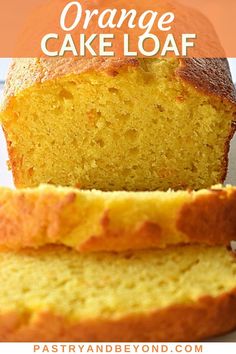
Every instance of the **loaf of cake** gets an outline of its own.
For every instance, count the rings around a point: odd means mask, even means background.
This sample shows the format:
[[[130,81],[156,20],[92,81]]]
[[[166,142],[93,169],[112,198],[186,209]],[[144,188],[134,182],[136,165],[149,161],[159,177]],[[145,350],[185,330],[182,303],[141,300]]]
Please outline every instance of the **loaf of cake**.
[[[78,187],[82,189],[119,190],[160,190],[186,188],[199,189],[223,182],[227,169],[229,143],[234,131],[233,125],[236,109],[236,96],[229,69],[226,59],[114,59],[95,58],[91,59],[54,58],[50,59],[15,59],[11,67],[6,84],[4,102],[1,113],[1,119],[7,140],[11,167],[16,187],[33,187],[42,183]]]
[[[236,260],[234,255],[222,247],[185,246],[161,251],[140,251],[125,253],[102,253],[79,255],[71,249],[53,247],[34,251],[22,251],[18,253],[0,252],[0,280],[1,284],[0,307],[0,341],[84,341],[136,341],[195,341],[227,332],[236,327]]]
[[[28,247],[37,248],[50,244],[61,244],[80,251],[118,251],[154,248],[164,248],[171,245],[186,244],[229,245],[231,241],[236,240],[236,187],[229,186],[225,188],[219,185],[207,190],[192,191],[144,192],[117,192],[83,191],[69,187],[60,187],[41,185],[40,187],[15,190],[0,187],[0,248],[16,250]]]

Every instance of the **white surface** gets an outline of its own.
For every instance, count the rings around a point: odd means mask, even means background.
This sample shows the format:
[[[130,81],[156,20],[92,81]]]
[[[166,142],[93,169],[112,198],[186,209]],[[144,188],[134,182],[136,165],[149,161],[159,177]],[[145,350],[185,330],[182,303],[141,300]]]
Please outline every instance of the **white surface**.
[[[229,58],[228,60],[230,65],[231,72],[232,74],[233,80],[236,84],[236,58]]]
[[[7,72],[8,67],[9,65],[10,59],[2,59],[4,58],[0,59],[0,81],[3,80],[5,80]]]
[[[8,160],[8,156],[7,152],[6,143],[1,126],[0,129],[0,186],[5,186],[14,187],[12,177],[12,175],[10,171],[8,171],[7,165],[6,161]],[[0,82],[0,100],[1,102],[2,85]],[[0,59],[0,63],[2,60],[3,59]],[[1,64],[0,66],[1,68]]]
[[[6,186],[13,187],[13,183],[11,174],[8,170],[6,164],[7,158],[7,152],[5,140],[1,128],[0,130],[0,186]],[[227,178],[225,183],[236,184],[236,134],[231,143],[231,147],[229,157],[229,169]],[[9,61],[5,59],[0,59],[0,80],[5,77],[7,68]],[[235,332],[225,336],[220,337],[213,340],[222,341],[236,342],[236,330]],[[230,59],[229,61],[234,82],[236,83],[236,59]],[[0,87],[0,97],[1,95],[1,85]],[[215,351],[214,354],[219,353]],[[17,350],[19,353],[19,348]]]

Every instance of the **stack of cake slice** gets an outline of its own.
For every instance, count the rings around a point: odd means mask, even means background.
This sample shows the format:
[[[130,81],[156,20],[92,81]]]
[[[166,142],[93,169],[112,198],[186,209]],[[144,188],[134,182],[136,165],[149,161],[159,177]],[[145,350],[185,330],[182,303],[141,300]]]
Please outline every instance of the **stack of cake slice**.
[[[0,188],[0,341],[193,341],[228,332],[236,327],[236,258],[229,245],[236,237],[236,187],[210,186],[211,182],[223,182],[227,167],[227,153],[236,110],[236,98],[226,61],[220,59],[196,60],[161,60],[157,59],[126,61],[112,59],[62,60],[16,60],[8,79],[5,102],[1,114],[16,186],[25,188],[13,190]],[[40,183],[62,184],[70,187],[43,185],[38,187]],[[150,191],[156,189],[166,189],[166,185],[172,189],[165,191]],[[76,184],[87,190],[74,189]],[[195,187],[196,192],[184,187]]]

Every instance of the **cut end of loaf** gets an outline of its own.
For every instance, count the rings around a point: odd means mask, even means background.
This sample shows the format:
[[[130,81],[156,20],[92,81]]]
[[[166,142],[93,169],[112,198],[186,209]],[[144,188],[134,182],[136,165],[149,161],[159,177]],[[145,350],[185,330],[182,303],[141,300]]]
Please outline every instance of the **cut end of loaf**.
[[[92,70],[78,74],[72,73],[39,83],[19,92],[10,99],[2,115],[3,126],[7,137],[11,165],[15,181],[16,187],[35,186],[41,183],[76,186],[83,189],[120,190],[143,190],[191,188],[196,189],[203,188],[223,181],[227,167],[227,153],[232,130],[231,125],[233,118],[232,105],[223,100],[196,90],[193,86],[182,80],[176,74],[179,64],[179,60],[141,59],[138,66],[120,67],[113,76],[104,71]]]

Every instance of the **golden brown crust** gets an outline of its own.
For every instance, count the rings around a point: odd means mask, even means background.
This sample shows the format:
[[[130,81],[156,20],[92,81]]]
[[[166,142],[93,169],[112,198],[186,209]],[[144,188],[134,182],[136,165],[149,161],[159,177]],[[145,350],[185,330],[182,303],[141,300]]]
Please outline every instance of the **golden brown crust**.
[[[225,238],[227,234],[228,239],[234,240],[236,233],[236,190],[232,190],[229,194],[226,190],[218,189],[220,190],[212,190],[210,194],[197,196],[191,203],[187,203],[182,207],[177,224],[177,228],[182,232],[191,237],[192,242],[203,243],[207,241],[210,244],[220,244],[225,242]]]
[[[139,59],[119,58],[105,58],[97,57],[92,59],[80,58],[51,58],[47,59],[43,58],[14,59],[10,68],[5,88],[4,99],[4,108],[8,103],[11,96],[15,96],[19,92],[35,84],[58,78],[70,74],[80,74],[89,71],[104,71],[111,75],[116,75],[121,68],[136,67],[140,65]],[[196,59],[188,58],[179,60],[180,64],[176,72],[176,76],[185,82],[193,86],[207,95],[211,95],[229,102],[230,103],[236,105],[236,92],[233,84],[227,59],[219,58],[204,58]]]
[[[76,202],[76,194],[72,192],[60,195],[52,190],[45,193],[40,193],[37,195],[31,195],[20,191],[16,192],[2,189],[0,200],[0,248],[17,250],[27,247],[37,248],[47,244],[69,244],[65,239],[70,234],[76,233],[76,238],[72,247],[82,252],[87,251],[99,251],[103,250],[118,251],[133,249],[151,248],[160,247],[165,243],[165,237],[160,226],[156,223],[147,220],[143,221],[138,219],[131,227],[127,228],[125,222],[117,228],[112,225],[116,219],[116,215],[110,216],[109,213],[113,210],[112,205],[108,210],[105,204],[105,194],[103,194],[103,203],[99,208],[99,200],[96,216],[90,214],[90,209],[93,214],[93,204],[96,203],[96,198],[87,205],[82,202]],[[87,227],[88,224],[93,227]]]
[[[236,104],[236,91],[232,81],[232,79],[228,62],[226,58],[188,58],[184,59],[181,59],[179,68],[177,70],[177,75],[184,81],[194,86],[198,90],[206,94],[214,96],[222,99],[222,100],[230,102],[234,105]]]
[[[195,341],[226,333],[236,328],[236,289],[215,298],[207,296],[189,304],[173,306],[144,315],[130,315],[119,319],[109,320],[80,321],[72,323],[62,316],[54,314],[50,312],[44,312],[37,314],[21,313],[13,312],[0,315],[0,341],[13,342],[47,342],[108,342],[149,342],[182,341]]]
[[[202,195],[197,197],[189,203],[186,203],[181,210],[177,224],[177,228],[191,238],[192,242],[203,243],[207,242],[210,244],[216,243],[217,244],[225,243],[225,235],[227,234],[229,238],[228,239],[234,240],[236,233],[236,190],[233,190],[228,194],[226,190],[219,189],[221,190],[212,190],[209,195]]]
[[[133,226],[133,230],[128,232],[121,229],[114,230],[108,227],[110,226],[103,226],[103,232],[99,235],[91,236],[86,240],[76,247],[77,250],[82,252],[101,251],[105,250],[108,251],[119,251],[144,249],[155,248],[159,248],[165,246],[165,235],[161,227],[158,223],[154,223],[150,221],[145,221]]]
[[[123,198],[118,194],[107,193],[85,192],[74,189],[63,188],[59,190],[53,186],[37,189],[12,191],[3,187],[0,191],[0,247],[16,250],[27,247],[37,248],[49,244],[64,244],[81,252],[96,251],[121,251],[133,249],[162,248],[170,245],[187,244],[227,245],[236,237],[236,188],[230,187],[226,189],[215,189],[203,192],[182,192],[183,196],[179,200],[174,191],[171,197],[167,197],[167,202],[159,205],[160,201],[158,192],[146,192],[143,198],[136,197],[135,193],[123,192]],[[163,213],[160,205],[165,206]]]
[[[46,81],[55,79],[70,74],[80,74],[89,71],[104,71],[110,75],[115,76],[121,67],[135,67],[139,65],[138,59],[115,58],[110,59],[99,57],[90,59],[82,58],[52,58],[48,59],[40,58],[14,59],[13,60],[10,67],[4,91],[4,100],[3,109],[8,104],[10,97],[14,96],[19,92],[36,84],[42,83]]]

